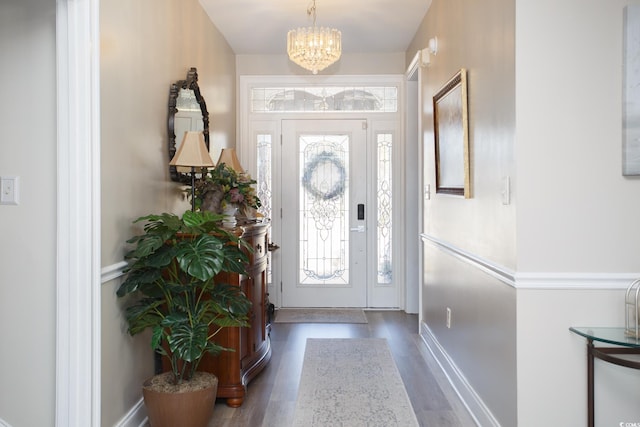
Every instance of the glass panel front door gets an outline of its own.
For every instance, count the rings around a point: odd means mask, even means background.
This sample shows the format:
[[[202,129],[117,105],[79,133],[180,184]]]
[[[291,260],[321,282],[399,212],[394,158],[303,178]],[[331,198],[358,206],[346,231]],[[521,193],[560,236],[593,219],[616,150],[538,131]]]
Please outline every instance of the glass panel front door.
[[[367,194],[366,185],[366,131],[362,120],[283,120],[282,131],[282,210],[283,234],[282,255],[283,282],[282,299],[284,307],[366,307],[367,248],[366,217]]]

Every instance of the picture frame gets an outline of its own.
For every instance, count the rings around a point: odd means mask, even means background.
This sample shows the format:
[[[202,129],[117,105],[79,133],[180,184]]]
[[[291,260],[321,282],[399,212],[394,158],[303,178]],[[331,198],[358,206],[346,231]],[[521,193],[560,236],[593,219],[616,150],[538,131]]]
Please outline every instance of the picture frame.
[[[436,193],[440,193],[461,196],[471,198],[469,147],[468,117],[467,98],[467,76],[466,69],[462,68],[433,96],[433,110],[435,147]]]

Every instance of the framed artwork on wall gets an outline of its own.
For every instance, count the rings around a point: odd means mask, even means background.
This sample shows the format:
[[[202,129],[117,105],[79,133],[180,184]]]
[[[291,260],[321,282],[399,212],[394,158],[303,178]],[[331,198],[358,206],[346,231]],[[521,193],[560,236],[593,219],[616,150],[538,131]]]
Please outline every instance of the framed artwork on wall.
[[[623,176],[640,176],[640,74],[637,70],[640,70],[640,5],[627,5],[624,11],[624,57],[623,76],[624,80],[623,95],[623,165]]]
[[[466,71],[463,67],[433,96],[435,148],[436,176],[436,193],[464,196],[466,198],[471,198],[469,151],[467,96],[467,84]]]

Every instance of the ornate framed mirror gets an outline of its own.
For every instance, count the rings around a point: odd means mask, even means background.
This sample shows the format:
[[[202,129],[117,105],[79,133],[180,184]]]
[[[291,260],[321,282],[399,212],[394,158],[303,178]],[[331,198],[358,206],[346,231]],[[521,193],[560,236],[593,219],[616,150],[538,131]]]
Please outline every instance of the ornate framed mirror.
[[[180,80],[170,86],[168,109],[168,138],[169,162],[173,158],[179,146],[186,131],[202,131],[207,149],[209,149],[209,116],[205,100],[202,96],[198,84],[198,76],[196,68],[192,67],[188,72],[185,80]],[[190,169],[173,166],[169,166],[170,177],[172,181],[190,184]]]

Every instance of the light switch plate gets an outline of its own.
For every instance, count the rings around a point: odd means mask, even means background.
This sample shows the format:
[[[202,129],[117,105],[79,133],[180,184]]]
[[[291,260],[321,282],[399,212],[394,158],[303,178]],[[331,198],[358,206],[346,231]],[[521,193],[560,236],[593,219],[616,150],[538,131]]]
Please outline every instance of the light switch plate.
[[[18,205],[18,192],[19,188],[18,184],[19,180],[19,177],[14,176],[12,177],[0,177],[0,204],[5,205]]]

